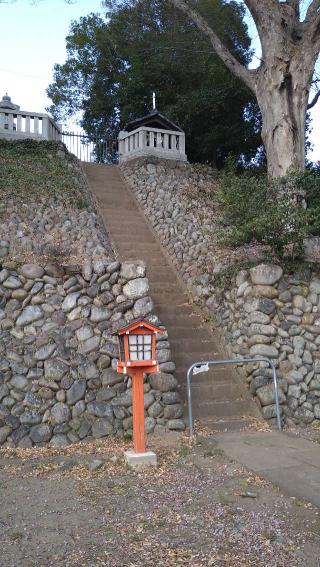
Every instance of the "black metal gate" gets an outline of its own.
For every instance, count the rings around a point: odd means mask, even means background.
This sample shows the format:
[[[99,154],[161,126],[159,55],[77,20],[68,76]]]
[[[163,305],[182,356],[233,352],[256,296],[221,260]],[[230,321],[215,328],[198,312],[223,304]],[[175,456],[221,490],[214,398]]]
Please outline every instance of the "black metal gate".
[[[75,155],[80,161],[85,162],[98,163],[113,164],[118,162],[118,143],[116,139],[108,138],[104,139],[98,136],[94,137],[82,134],[71,132],[62,132],[62,141],[66,146],[69,152]]]

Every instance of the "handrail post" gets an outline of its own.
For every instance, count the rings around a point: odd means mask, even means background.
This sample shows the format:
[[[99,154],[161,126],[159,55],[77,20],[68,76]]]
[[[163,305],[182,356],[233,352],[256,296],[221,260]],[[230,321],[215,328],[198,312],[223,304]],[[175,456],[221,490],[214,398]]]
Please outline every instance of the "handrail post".
[[[187,385],[188,405],[189,426],[189,433],[192,438],[193,435],[193,427],[192,408],[192,404],[191,385],[191,381],[193,373],[193,366],[194,368],[193,364],[189,369],[187,373]]]
[[[276,373],[276,369],[274,365],[270,360],[269,362],[273,372],[273,377],[275,393],[275,401],[276,405],[277,421],[278,429],[281,430],[282,428],[281,424],[280,411],[279,394],[277,377]]]

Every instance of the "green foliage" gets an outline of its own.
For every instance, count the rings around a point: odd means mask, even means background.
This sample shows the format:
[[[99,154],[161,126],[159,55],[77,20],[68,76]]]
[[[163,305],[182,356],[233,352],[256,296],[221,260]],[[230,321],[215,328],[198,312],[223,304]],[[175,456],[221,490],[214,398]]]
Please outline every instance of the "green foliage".
[[[179,454],[180,458],[184,459],[188,457],[190,455],[191,451],[190,447],[184,445],[182,446],[181,446],[179,450]]]
[[[39,205],[44,204],[47,199],[61,200],[65,204],[80,208],[86,207],[86,197],[80,182],[72,166],[74,159],[64,151],[64,146],[58,142],[37,141],[31,140],[9,141],[1,139],[0,144],[0,203],[6,203],[10,197],[21,202],[29,198],[38,199]]]
[[[213,285],[217,288],[224,289],[230,289],[234,284],[235,279],[240,270],[248,270],[254,265],[253,262],[238,262],[235,264],[231,264],[223,268],[217,273],[213,274],[212,281]]]
[[[260,131],[261,123],[260,114],[253,96],[244,85],[229,72],[213,51],[209,40],[179,11],[163,0],[129,0],[122,2],[110,0],[108,4],[108,20],[92,14],[73,23],[67,41],[67,61],[62,65],[55,65],[54,82],[48,87],[48,94],[53,103],[50,110],[60,121],[83,110],[82,125],[87,133],[116,136],[120,130],[128,121],[149,113],[152,99],[152,90],[156,92],[158,109],[185,129],[189,160],[193,161],[214,162],[219,166],[223,164],[225,157],[231,152],[246,163],[253,158],[261,144]],[[243,9],[235,2],[226,3],[222,0],[199,0],[197,7],[215,28],[221,39],[244,66],[250,62],[250,39],[243,18]]]
[[[312,172],[291,172],[283,178],[275,179],[250,171],[238,174],[230,162],[220,176],[219,201],[222,208],[221,231],[222,239],[226,244],[237,246],[252,243],[257,243],[268,245],[275,256],[282,257],[285,251],[290,253],[292,258],[300,257],[303,250],[303,241],[306,236],[313,236],[320,235],[320,177]],[[303,206],[305,201],[307,208]]]

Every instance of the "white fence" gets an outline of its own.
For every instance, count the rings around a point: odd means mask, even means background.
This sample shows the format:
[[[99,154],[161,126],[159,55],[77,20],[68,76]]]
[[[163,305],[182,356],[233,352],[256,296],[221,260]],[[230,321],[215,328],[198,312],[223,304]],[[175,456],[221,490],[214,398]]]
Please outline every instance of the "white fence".
[[[16,110],[0,109],[0,138],[5,138],[10,140],[32,138],[30,139],[57,141],[61,141],[61,131],[58,125],[47,115]]]
[[[187,161],[187,157],[185,153],[185,136],[184,132],[172,131],[145,127],[141,127],[131,132],[121,131],[119,135],[119,164],[135,158],[151,155],[167,159],[171,159],[183,161]]]

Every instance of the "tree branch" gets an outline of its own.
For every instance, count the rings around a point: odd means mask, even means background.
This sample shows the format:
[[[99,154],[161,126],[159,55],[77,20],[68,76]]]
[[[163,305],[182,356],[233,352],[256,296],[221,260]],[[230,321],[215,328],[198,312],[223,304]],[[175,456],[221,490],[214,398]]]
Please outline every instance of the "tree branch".
[[[296,18],[299,20],[300,18],[300,0],[287,0],[287,4],[291,6],[293,9],[295,13]]]
[[[257,27],[258,27],[263,17],[263,9],[261,8],[261,4],[255,0],[245,0],[245,3],[251,14],[255,22]]]
[[[308,110],[314,107],[318,101],[320,97],[320,90],[319,90],[314,97],[310,103],[308,104],[307,108]]]
[[[275,0],[266,0],[262,3],[261,0],[243,0],[249,10],[256,24],[257,28],[259,27],[261,23],[268,21],[270,22],[270,20],[279,9],[279,3]]]
[[[320,50],[320,0],[314,0],[310,6],[309,9],[313,6],[312,15],[310,20],[305,20],[306,28],[306,35],[308,43],[308,46],[313,48],[315,54],[318,54]]]
[[[320,0],[312,0],[312,1],[307,11],[305,19],[305,22],[309,22],[313,21],[318,14],[318,13],[320,6]]]
[[[232,73],[244,81],[247,86],[255,93],[255,87],[253,78],[254,72],[250,71],[240,63],[222,43],[217,35],[212,29],[201,15],[194,10],[183,0],[169,0],[174,6],[180,10],[192,20],[196,26],[208,36],[211,42],[213,48],[216,53]]]

